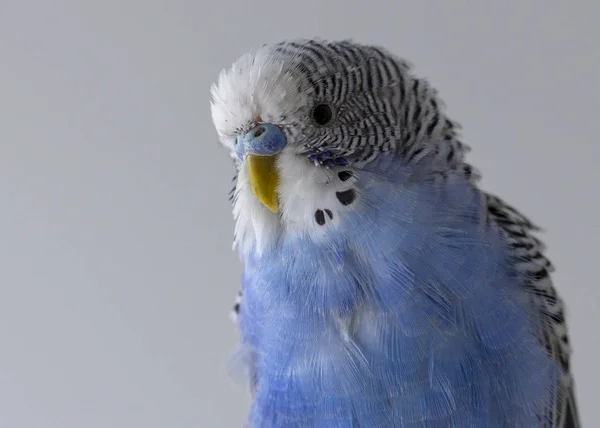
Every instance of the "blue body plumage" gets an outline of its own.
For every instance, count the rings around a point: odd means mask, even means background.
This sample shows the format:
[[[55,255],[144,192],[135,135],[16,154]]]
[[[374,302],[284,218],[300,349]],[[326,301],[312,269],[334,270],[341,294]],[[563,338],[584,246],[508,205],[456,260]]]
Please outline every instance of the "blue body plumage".
[[[533,427],[539,425],[539,416],[551,400],[559,369],[539,345],[540,308],[533,306],[505,243],[495,226],[487,222],[483,196],[463,177],[451,174],[440,183],[435,177],[411,179],[421,172],[399,167],[397,160],[382,160],[357,174],[356,189],[370,189],[358,194],[358,207],[320,245],[305,239],[290,239],[260,257],[253,255],[246,260],[243,283],[244,305],[240,320],[243,340],[255,357],[256,395],[250,421],[257,427],[497,427]]]

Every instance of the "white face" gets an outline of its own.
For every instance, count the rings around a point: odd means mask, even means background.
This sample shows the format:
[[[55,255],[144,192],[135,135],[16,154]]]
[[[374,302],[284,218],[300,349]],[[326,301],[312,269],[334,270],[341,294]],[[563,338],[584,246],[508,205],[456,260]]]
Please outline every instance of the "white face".
[[[342,192],[349,189],[355,181],[346,174],[343,181],[337,175],[342,171],[352,171],[347,167],[332,167],[316,166],[302,151],[306,149],[297,143],[304,127],[309,125],[311,111],[314,103],[310,91],[304,82],[295,77],[289,64],[280,56],[274,56],[267,50],[261,50],[256,53],[246,55],[237,61],[231,69],[222,72],[213,90],[212,117],[221,142],[238,162],[239,169],[233,213],[236,221],[235,240],[234,244],[244,253],[255,250],[258,254],[276,243],[282,235],[307,236],[315,240],[321,239],[326,232],[339,224],[340,217],[353,206],[340,204],[335,192]],[[253,192],[249,180],[246,161],[237,157],[234,147],[236,136],[247,132],[258,123],[269,123],[280,126],[287,135],[287,145],[278,156],[276,164],[280,179],[277,189],[280,210],[275,214],[260,202]]]

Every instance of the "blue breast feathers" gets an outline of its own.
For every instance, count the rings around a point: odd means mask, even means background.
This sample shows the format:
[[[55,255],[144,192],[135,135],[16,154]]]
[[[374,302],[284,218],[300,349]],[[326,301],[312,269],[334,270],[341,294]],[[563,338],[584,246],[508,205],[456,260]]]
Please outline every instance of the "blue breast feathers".
[[[542,427],[544,412],[552,401],[559,370],[540,345],[540,309],[533,304],[505,241],[495,225],[487,221],[482,195],[468,180],[454,172],[435,173],[400,167],[383,159],[356,174],[357,201],[323,243],[284,237],[276,249],[261,256],[247,255],[243,280],[244,303],[239,317],[243,343],[254,359],[256,393],[248,424],[261,428],[278,427]]]

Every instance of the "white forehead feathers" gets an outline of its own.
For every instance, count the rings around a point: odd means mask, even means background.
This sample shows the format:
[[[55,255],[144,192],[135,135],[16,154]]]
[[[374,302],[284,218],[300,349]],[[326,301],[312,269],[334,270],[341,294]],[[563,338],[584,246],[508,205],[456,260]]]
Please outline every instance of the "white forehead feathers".
[[[234,63],[231,68],[221,71],[217,83],[211,87],[212,100],[211,107],[212,118],[216,129],[222,141],[226,146],[231,147],[233,136],[238,132],[246,130],[254,123],[261,122],[280,124],[306,104],[306,95],[300,91],[300,83],[289,68],[291,58],[276,54],[269,46],[243,56]]]

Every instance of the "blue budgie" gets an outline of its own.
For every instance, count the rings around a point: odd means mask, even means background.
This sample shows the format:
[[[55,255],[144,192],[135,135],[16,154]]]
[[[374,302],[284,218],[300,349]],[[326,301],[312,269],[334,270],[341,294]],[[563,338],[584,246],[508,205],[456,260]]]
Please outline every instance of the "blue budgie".
[[[459,140],[459,126],[446,116],[445,106],[428,82],[415,76],[409,64],[384,49],[347,41],[333,42],[314,39],[268,44],[242,57],[221,73],[212,90],[211,113],[220,141],[230,153],[237,171],[231,196],[235,221],[234,244],[244,264],[241,287],[235,309],[241,338],[239,355],[247,370],[252,400],[247,422],[249,427],[363,427],[521,427],[576,428],[580,426],[569,363],[570,351],[562,301],[549,278],[552,268],[532,223],[516,209],[478,187],[478,174],[464,159],[469,148]]]

